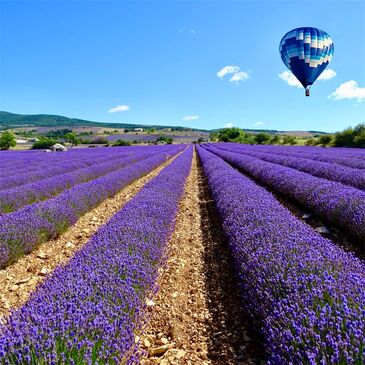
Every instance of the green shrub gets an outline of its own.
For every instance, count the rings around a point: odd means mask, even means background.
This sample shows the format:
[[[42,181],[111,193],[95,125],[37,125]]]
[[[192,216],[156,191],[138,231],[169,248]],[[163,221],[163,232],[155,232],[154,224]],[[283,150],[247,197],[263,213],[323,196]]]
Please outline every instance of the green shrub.
[[[167,143],[168,144],[172,144],[173,140],[173,138],[165,136],[166,135],[163,135],[156,139],[156,142],[160,142],[163,141]]]
[[[220,131],[218,135],[218,140],[222,142],[226,142],[235,141],[242,135],[243,131],[242,132],[239,128],[233,127],[231,128],[226,128]]]
[[[308,139],[305,144],[308,146],[314,146],[317,142],[317,140],[311,137],[311,138]]]
[[[277,135],[272,136],[272,138],[271,138],[269,143],[272,144],[280,144],[281,138],[280,140],[280,136],[276,134]]]
[[[350,128],[347,128],[341,132],[336,132],[334,138],[333,145],[337,147],[350,147],[365,148],[365,123],[361,123],[354,128],[348,127]]]
[[[257,134],[256,134],[254,138],[255,142],[258,144],[265,144],[269,142],[271,138],[269,134],[267,133],[261,132]]]
[[[0,139],[0,149],[3,150],[7,150],[11,148],[9,147],[15,147],[16,145],[16,141],[15,136],[12,132],[8,131],[4,131],[1,136]]]
[[[317,140],[315,144],[325,146],[330,145],[333,139],[332,135],[321,135],[318,140]]]
[[[296,137],[288,135],[286,135],[283,137],[282,144],[286,145],[287,144],[293,145],[297,144],[297,142]]]
[[[55,143],[57,143],[55,139],[45,137],[41,137],[39,141],[35,142],[32,147],[32,149],[48,149],[52,147]]]
[[[129,141],[124,140],[120,139],[118,139],[114,144],[113,142],[112,146],[131,146],[131,142]]]

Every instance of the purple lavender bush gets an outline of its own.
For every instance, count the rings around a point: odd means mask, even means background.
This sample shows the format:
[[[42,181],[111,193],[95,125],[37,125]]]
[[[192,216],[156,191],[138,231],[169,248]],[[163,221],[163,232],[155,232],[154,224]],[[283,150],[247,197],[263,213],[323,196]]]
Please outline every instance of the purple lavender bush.
[[[0,327],[0,363],[5,365],[16,364],[91,364],[130,364],[138,362],[135,350],[135,335],[140,329],[141,318],[144,312],[145,300],[156,288],[155,283],[158,270],[166,256],[166,244],[172,234],[179,203],[183,193],[186,179],[190,170],[193,148],[189,148],[152,180],[105,225],[88,242],[70,261],[66,266],[58,267],[50,277],[38,287],[24,306],[12,313],[6,324]]]
[[[237,153],[224,151],[213,147],[205,147],[218,156],[222,158],[233,166],[249,174],[259,181],[264,185],[285,196],[296,201],[308,209],[312,210],[329,223],[344,229],[363,243],[365,239],[365,192],[359,190],[349,186],[334,182],[276,164],[267,162],[253,157]]]
[[[275,154],[276,149],[273,147],[265,152],[256,151],[255,149],[241,147],[241,145],[233,145],[227,146],[224,144],[216,144],[217,148],[232,152],[241,153],[269,162],[278,164],[311,174],[311,175],[338,182],[355,187],[362,190],[365,190],[365,170],[355,169],[343,166],[333,163],[321,162],[303,158],[284,155],[279,155]]]
[[[168,152],[162,152],[154,156],[108,174],[86,183],[80,184],[51,199],[29,205],[15,212],[0,217],[0,247],[5,246],[9,255],[0,256],[0,269],[14,262],[22,255],[30,252],[38,245],[56,237],[76,222],[84,214],[95,207],[104,200],[113,196],[120,190],[132,182],[153,170],[168,158],[182,150],[183,146],[176,145]]]
[[[10,213],[19,209],[24,206],[34,203],[38,201],[48,199],[60,193],[77,185],[97,178],[136,162],[151,156],[151,153],[141,153],[128,157],[115,159],[111,161],[107,161],[63,174],[45,178],[39,181],[0,191],[0,214]]]
[[[269,153],[302,158],[317,161],[331,163],[357,169],[365,169],[365,155],[359,148],[358,151],[352,151],[355,149],[335,148],[327,148],[303,146],[277,146],[255,145],[252,146],[248,145],[240,145],[234,144],[237,146],[243,146],[254,151],[271,152]]]
[[[335,364],[363,364],[365,359],[365,264],[351,253],[346,252],[329,240],[322,237],[310,227],[296,218],[268,192],[230,166],[217,156],[198,146],[198,152],[223,224],[223,228],[230,245],[242,288],[243,298],[246,307],[260,328],[265,339],[268,356],[268,364]]]
[[[141,146],[131,146],[133,147],[113,148],[114,149],[103,147],[91,149],[85,148],[74,148],[66,152],[45,153],[40,151],[23,151],[23,153],[19,153],[16,151],[11,151],[7,154],[1,154],[1,161],[0,178],[7,178],[11,176],[30,174],[34,172],[47,172],[50,176],[55,168],[57,171],[62,165],[65,169],[70,163],[76,162],[84,164],[83,168],[91,165],[95,162],[101,162],[121,157],[125,157],[130,154],[142,152],[146,152],[146,148]]]
[[[111,154],[107,155],[101,154],[101,156],[89,156],[86,160],[84,156],[80,156],[73,154],[66,160],[58,161],[49,161],[47,165],[41,166],[32,164],[32,170],[24,173],[24,167],[20,168],[12,167],[7,170],[10,172],[19,172],[10,176],[7,175],[0,177],[0,190],[2,190],[15,187],[59,175],[67,173],[105,162],[127,157],[135,153],[136,152],[128,152],[130,153]]]

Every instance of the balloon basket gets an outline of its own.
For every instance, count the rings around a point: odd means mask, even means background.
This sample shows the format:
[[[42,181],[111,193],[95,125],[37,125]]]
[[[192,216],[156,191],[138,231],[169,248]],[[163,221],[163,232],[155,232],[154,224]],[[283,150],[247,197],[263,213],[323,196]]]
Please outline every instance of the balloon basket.
[[[308,97],[310,96],[310,91],[311,90],[307,89],[305,91],[305,96]]]

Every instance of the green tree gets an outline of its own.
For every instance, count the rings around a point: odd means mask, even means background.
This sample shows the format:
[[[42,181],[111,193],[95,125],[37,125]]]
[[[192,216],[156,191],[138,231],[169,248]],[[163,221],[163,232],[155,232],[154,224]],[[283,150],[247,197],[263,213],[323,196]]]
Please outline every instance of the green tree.
[[[296,137],[288,135],[285,135],[283,138],[282,144],[288,144],[293,145],[297,144],[297,142]]]
[[[210,135],[209,140],[210,138],[210,141],[214,142],[218,141],[219,133],[217,132],[211,132]]]
[[[361,148],[365,148],[365,123],[364,123],[357,125],[354,129],[354,141],[355,147]]]
[[[271,137],[273,138],[271,138],[269,143],[272,144],[279,144],[280,142],[280,136],[276,134]]]
[[[324,146],[330,145],[333,139],[332,135],[321,135],[317,141],[316,140],[316,144]]]
[[[241,135],[242,137],[243,130],[242,132],[239,128],[233,127],[231,128],[227,128],[220,131],[218,136],[218,140],[222,142],[233,142],[237,140]]]
[[[264,144],[270,141],[271,138],[269,134],[267,133],[261,132],[257,134],[256,134],[254,138],[256,143],[259,144]]]
[[[353,147],[354,142],[353,139],[353,133],[352,128],[348,128],[341,132],[336,132],[335,135],[334,142],[334,146],[339,147],[345,147],[345,146],[349,147]]]
[[[72,133],[72,129],[66,128],[61,129],[51,130],[46,133],[45,132],[45,137],[57,139],[61,138],[65,138],[66,135],[70,133]]]
[[[80,144],[80,138],[79,140],[77,136],[74,132],[70,132],[65,135],[65,140],[70,143],[71,143],[71,146],[78,146],[76,145]]]
[[[11,148],[9,147],[15,147],[16,145],[16,141],[15,136],[12,132],[8,131],[4,131],[1,136],[0,139],[0,149],[3,150],[7,150]]]
[[[167,143],[168,144],[172,144],[173,140],[173,138],[165,136],[166,135],[163,135],[156,139],[156,142],[158,142],[162,141]]]
[[[236,142],[243,144],[256,144],[255,137],[254,135],[249,133],[243,132],[242,132],[240,136],[236,139]]]

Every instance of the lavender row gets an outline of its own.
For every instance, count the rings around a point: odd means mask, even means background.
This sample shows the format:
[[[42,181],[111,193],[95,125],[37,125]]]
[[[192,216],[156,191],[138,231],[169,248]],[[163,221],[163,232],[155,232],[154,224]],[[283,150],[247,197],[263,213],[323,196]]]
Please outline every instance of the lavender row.
[[[113,158],[136,151],[141,150],[141,148],[124,147],[126,148],[105,148],[91,149],[92,152],[86,153],[82,153],[80,149],[76,149],[65,153],[46,153],[28,154],[26,159],[20,160],[16,159],[5,161],[3,158],[1,164],[0,176],[1,178],[40,171],[44,169],[51,171],[53,166],[65,165],[72,161],[78,161],[90,165],[94,159],[96,160],[100,159],[101,160],[108,158]]]
[[[290,152],[305,153],[313,155],[321,156],[325,155],[326,156],[339,157],[343,157],[351,159],[363,159],[365,156],[365,150],[360,148],[328,147],[302,146],[282,146],[274,146],[276,147],[284,152]],[[274,147],[269,145],[262,145],[256,147]]]
[[[78,148],[71,149],[66,152],[46,153],[43,151],[24,153],[24,157],[19,157],[19,155],[14,152],[14,156],[2,158],[4,157],[1,153],[1,169],[0,173],[2,177],[22,173],[30,172],[44,168],[49,168],[53,165],[59,165],[63,163],[65,164],[70,161],[78,160],[87,163],[95,159],[111,157],[122,155],[143,150],[143,146],[126,146],[122,148],[111,148],[101,147],[92,149]],[[162,146],[154,146],[155,149]]]
[[[166,244],[172,233],[179,202],[183,194],[185,182],[191,166],[192,148],[189,148],[152,180],[105,225],[88,242],[70,261],[66,266],[57,268],[53,274],[32,295],[30,300],[21,308],[13,313],[5,325],[0,328],[0,364],[116,364],[129,364],[138,362],[135,347],[135,333],[139,331],[146,298],[157,289],[155,283],[159,267],[166,255]]]
[[[76,157],[80,160],[85,161],[89,160],[91,156],[94,156],[94,153],[90,153],[90,156],[88,157],[84,154],[79,153],[78,150],[72,150],[65,153],[44,153],[44,151],[39,151],[36,153],[31,153],[25,154],[21,157],[16,154],[10,158],[5,158],[1,153],[2,167],[1,172],[1,176],[5,176],[20,173],[17,171],[23,171],[27,172],[33,170],[44,167],[49,167],[50,163],[55,164],[67,161]]]
[[[33,171],[27,173],[21,172],[11,175],[0,177],[0,190],[2,190],[18,186],[39,180],[40,180],[46,177],[49,177],[65,173],[86,167],[90,164],[77,160],[75,161],[70,161],[66,164],[63,163],[59,164],[53,165],[51,169],[43,168],[39,170]]]
[[[18,173],[8,176],[0,177],[0,190],[12,188],[40,180],[54,176],[63,174],[85,168],[89,166],[103,163],[108,161],[115,160],[132,155],[135,153],[130,152],[128,153],[124,153],[119,155],[105,156],[85,159],[79,159],[77,155],[67,160],[59,161],[55,163],[53,161],[49,161],[47,165],[35,168],[30,171],[18,170]],[[14,173],[15,168],[13,168]]]
[[[336,164],[316,161],[303,158],[274,154],[270,151],[264,152],[257,151],[243,147],[240,145],[234,145],[216,144],[213,146],[227,151],[241,153],[258,158],[265,161],[278,164],[311,174],[311,175],[342,183],[348,185],[355,187],[362,190],[365,190],[365,171],[342,166]]]
[[[276,154],[295,157],[303,158],[316,161],[331,163],[352,168],[357,169],[365,169],[365,155],[356,157],[349,157],[342,153],[342,148],[338,148],[341,150],[335,153],[331,152],[329,148],[312,147],[319,151],[315,153],[311,153],[310,147],[268,146],[255,146],[241,145],[249,149]]]
[[[249,174],[259,181],[264,185],[285,196],[296,201],[308,209],[312,210],[329,223],[347,231],[361,242],[364,242],[365,234],[365,192],[359,190],[345,185],[320,178],[311,175],[297,170],[261,160],[253,157],[237,153],[229,152],[210,147],[205,147],[225,160],[235,167],[240,169]]]
[[[347,253],[327,239],[323,238],[309,227],[296,218],[268,192],[241,174],[215,155],[199,147],[198,151],[215,201],[231,248],[242,288],[244,304],[260,327],[265,339],[270,364],[363,364],[365,357],[365,264],[351,254]]]
[[[150,157],[151,153],[140,153],[129,157],[121,158],[107,162],[90,166],[82,169],[44,179],[39,181],[10,189],[0,191],[0,215],[13,212],[27,205],[43,200],[47,200],[60,193],[77,185],[100,177],[131,164],[144,159]]]
[[[30,252],[38,245],[45,242],[50,239],[56,237],[77,221],[81,216],[95,207],[104,200],[115,195],[120,190],[135,180],[150,172],[173,154],[181,150],[181,146],[175,148],[174,152],[169,153],[164,152],[121,169],[86,183],[80,184],[55,197],[48,200],[27,206],[15,212],[0,217],[0,269],[15,261],[22,255]]]

